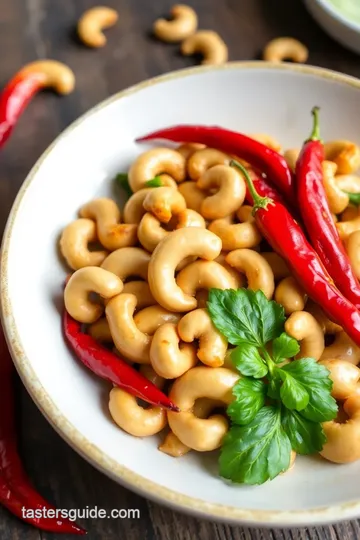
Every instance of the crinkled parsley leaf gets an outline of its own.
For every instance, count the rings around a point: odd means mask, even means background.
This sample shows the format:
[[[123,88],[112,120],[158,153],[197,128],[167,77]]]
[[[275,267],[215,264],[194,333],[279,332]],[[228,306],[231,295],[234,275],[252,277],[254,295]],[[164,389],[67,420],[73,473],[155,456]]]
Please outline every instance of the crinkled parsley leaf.
[[[231,359],[233,364],[243,375],[252,377],[257,378],[262,378],[268,373],[268,369],[266,364],[260,354],[258,350],[254,345],[246,344],[245,343],[235,348],[231,353]]]
[[[299,343],[293,338],[284,332],[280,336],[274,339],[272,345],[272,358],[275,363],[280,363],[286,360],[295,356],[299,353],[300,349]]]
[[[261,408],[265,405],[266,391],[266,385],[263,381],[245,377],[247,378],[240,378],[239,380],[234,386],[232,390],[235,400],[228,406],[227,411],[228,416],[231,418],[232,422],[241,425],[245,425],[251,422]]]

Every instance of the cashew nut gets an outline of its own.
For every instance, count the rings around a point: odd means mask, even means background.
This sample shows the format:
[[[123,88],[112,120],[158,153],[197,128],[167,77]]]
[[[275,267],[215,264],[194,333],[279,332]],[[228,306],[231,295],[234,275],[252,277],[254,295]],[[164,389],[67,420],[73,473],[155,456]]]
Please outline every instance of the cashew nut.
[[[273,272],[275,281],[278,281],[290,276],[290,270],[285,260],[278,255],[277,253],[273,252],[262,252],[261,255],[269,264]]]
[[[182,317],[178,325],[178,332],[180,337],[184,342],[191,343],[197,339],[199,340],[199,346],[197,356],[202,363],[211,367],[219,367],[223,365],[225,356],[227,349],[227,340],[216,330],[206,309],[196,309]]]
[[[240,272],[246,275],[248,282],[248,287],[253,290],[262,290],[265,295],[268,299],[272,298],[275,289],[274,276],[270,266],[264,258],[258,253],[252,250],[246,249],[239,249],[229,253],[226,258],[226,262]]]
[[[221,253],[221,240],[215,235],[208,230],[196,227],[192,227],[173,231],[160,242],[153,253],[150,261],[148,273],[148,279],[151,291],[154,297],[160,305],[169,310],[179,312],[189,311],[195,308],[197,303],[195,298],[184,294],[182,290],[175,282],[175,272],[176,268],[181,261],[187,257],[194,255],[207,260],[213,260]]]
[[[356,205],[349,204],[349,205],[340,216],[340,221],[350,221],[354,219],[359,216],[359,207],[355,206]]]
[[[140,155],[133,163],[130,168],[128,175],[129,184],[133,192],[136,192],[145,187],[145,182],[162,173],[167,173],[178,182],[184,181],[186,175],[185,158],[175,150],[167,148],[154,148]]]
[[[209,294],[208,290],[204,289],[199,289],[197,292],[195,297],[197,302],[197,307],[200,308],[206,308],[207,306],[208,298]]]
[[[112,199],[104,198],[100,198],[91,201],[80,209],[79,215],[84,218],[95,219],[97,226],[97,235],[102,245],[107,249],[111,251],[127,246],[135,245],[137,241],[137,226],[133,224],[120,224],[120,220],[121,216],[120,211],[117,205]]]
[[[339,423],[334,420],[323,424],[323,429],[327,440],[320,454],[326,459],[335,463],[350,463],[360,459],[360,396],[355,394],[347,399],[344,404],[344,412],[348,415],[348,419],[343,423]]]
[[[281,144],[273,137],[268,134],[264,133],[258,133],[256,134],[250,134],[249,137],[261,143],[275,151],[280,153],[282,149]]]
[[[337,140],[335,141],[331,141],[324,144],[325,155],[327,160],[335,162],[337,166],[337,171],[339,175],[345,175],[354,173],[360,167],[360,149],[357,145],[350,141],[344,140]]]
[[[187,166],[188,174],[192,180],[197,180],[201,178],[205,173],[209,169],[217,165],[229,165],[230,160],[229,156],[218,150],[211,148],[205,148],[197,151],[192,154],[188,160]]]
[[[348,256],[350,260],[352,268],[354,272],[358,279],[360,279],[360,230],[354,232],[348,236],[345,243]]]
[[[240,222],[255,222],[255,219],[253,215],[253,207],[247,204],[241,206],[237,209],[236,214],[237,217]]]
[[[237,270],[232,267],[226,262],[226,258],[227,254],[226,252],[222,252],[215,260],[215,262],[216,262],[225,268],[226,270],[231,276],[234,282],[234,289],[240,288],[244,286],[245,285],[245,281],[244,276],[237,271]],[[199,304],[198,293],[196,296],[198,300],[198,307],[204,307]],[[207,298],[208,294],[207,291],[203,291],[206,292],[206,300],[207,302]],[[204,308],[206,306],[205,302]]]
[[[186,209],[186,203],[184,197],[178,191],[168,187],[158,187],[160,188],[153,189],[147,194],[143,202],[143,206],[146,211],[152,213],[161,223],[168,223],[174,215],[178,214]]]
[[[156,304],[155,300],[151,293],[148,283],[143,281],[139,281],[135,280],[136,281],[131,281],[124,284],[123,293],[130,294],[134,295],[137,299],[137,309],[140,310],[145,308]]]
[[[102,47],[106,44],[107,40],[102,30],[115,25],[118,19],[118,13],[113,9],[103,6],[98,6],[85,11],[78,22],[77,29],[79,37],[83,43],[89,47],[96,48]]]
[[[103,311],[103,306],[99,303],[92,302],[89,298],[89,293],[94,292],[105,298],[109,299],[121,293],[123,286],[123,282],[115,275],[101,268],[95,267],[85,267],[73,273],[66,285],[64,293],[64,300],[66,309],[71,316],[78,321],[84,323],[93,323],[100,317]]]
[[[85,219],[79,219],[70,223],[63,231],[60,241],[60,250],[67,263],[74,271],[87,266],[100,266],[108,254],[106,251],[89,251],[88,244],[97,240],[96,229],[95,223],[91,220]]]
[[[309,52],[307,47],[297,40],[290,37],[281,37],[274,39],[267,44],[263,52],[263,60],[271,62],[282,62],[286,60],[291,60],[297,63],[304,63],[307,61]]]
[[[100,343],[112,344],[113,342],[112,336],[111,334],[109,325],[107,321],[106,317],[102,317],[96,321],[90,325],[89,324],[88,331],[89,335],[93,338]]]
[[[134,321],[138,329],[142,332],[149,335],[153,335],[160,326],[167,323],[178,323],[181,318],[180,314],[171,312],[165,309],[158,305],[154,305],[144,309],[138,312],[134,317]]]
[[[307,299],[307,295],[301,286],[297,282],[294,277],[290,276],[283,279],[277,286],[275,292],[274,300],[283,306],[286,314],[289,315],[294,312],[303,310],[305,306]]]
[[[322,165],[323,173],[323,181],[324,187],[331,212],[335,214],[339,214],[345,210],[349,203],[349,196],[341,190],[337,183],[335,179],[335,174],[337,169],[337,165],[333,162],[329,161],[324,161]]]
[[[139,367],[139,372],[144,376],[151,382],[160,389],[163,389],[166,383],[166,381],[164,378],[159,376],[152,367],[151,364],[141,364]]]
[[[322,330],[324,334],[335,334],[342,331],[342,327],[330,320],[319,305],[310,300],[309,299],[306,305],[306,310],[316,319]]]
[[[205,145],[204,145],[200,143],[185,143],[181,145],[176,149],[187,161],[191,156],[192,154],[198,150],[205,148]]]
[[[357,217],[349,221],[343,221],[336,223],[336,227],[338,231],[340,238],[344,241],[346,241],[349,236],[356,231],[360,231],[360,216]]]
[[[169,21],[164,19],[158,19],[154,24],[153,30],[156,37],[166,42],[180,42],[196,32],[198,24],[198,18],[196,12],[189,6],[180,4],[178,5],[174,5],[171,10],[171,15],[173,20]]]
[[[200,30],[183,41],[181,45],[181,53],[185,56],[193,55],[198,53],[203,55],[202,65],[217,65],[226,63],[228,59],[228,49],[225,43],[219,35],[218,33],[208,30]]]
[[[231,251],[242,248],[252,248],[260,244],[262,237],[255,223],[256,222],[232,223],[225,219],[218,219],[211,222],[208,229],[219,237],[222,242],[222,246],[225,251]]]
[[[300,149],[299,148],[295,148],[293,149],[289,149],[284,152],[284,158],[288,165],[290,169],[294,172],[296,168],[296,163],[298,159],[300,153]]]
[[[207,196],[202,203],[200,213],[207,219],[212,220],[226,217],[234,212],[243,204],[246,193],[246,187],[244,179],[238,173],[234,168],[223,165],[217,165],[207,170],[197,181],[197,186],[203,190],[207,190],[218,187],[218,191],[214,194]]]
[[[123,217],[124,223],[135,224],[139,224],[143,216],[146,212],[143,206],[143,203],[148,193],[152,191],[155,188],[143,188],[138,191],[131,196],[127,201],[124,207],[123,213]]]
[[[337,184],[339,188],[345,191],[352,193],[356,193],[360,192],[360,176],[359,176],[352,174],[343,174],[345,175],[338,174],[335,179]]]
[[[39,82],[43,88],[53,88],[58,93],[64,95],[70,94],[74,90],[75,84],[75,76],[72,70],[66,65],[55,60],[38,60],[25,65],[19,72],[19,77],[27,75],[31,73]]]
[[[152,339],[150,351],[150,358],[151,364],[155,371],[162,377],[169,379],[174,379],[182,375],[197,364],[196,349],[192,344],[180,343],[180,339],[177,330],[177,325],[173,323],[164,323],[156,331]]]
[[[180,184],[178,190],[183,196],[186,202],[187,207],[197,212],[201,212],[201,206],[206,197],[206,194],[198,188],[196,184],[192,181],[188,181]]]
[[[191,227],[197,227],[206,228],[206,223],[204,219],[201,214],[191,209],[187,209],[176,215],[177,224],[176,229]]]
[[[336,334],[334,342],[329,346],[326,347],[321,357],[321,360],[330,359],[338,359],[345,360],[357,366],[360,362],[360,349],[350,338],[345,332],[341,331]]]
[[[134,247],[124,247],[112,252],[105,260],[102,265],[103,268],[116,275],[123,281],[130,277],[139,277],[146,281],[147,281],[148,267],[150,260],[150,254],[146,251],[140,248]]]
[[[360,369],[346,360],[334,359],[326,359],[319,362],[330,371],[330,377],[333,382],[332,395],[336,400],[345,400],[351,396],[356,390],[357,384],[360,378]]]
[[[320,326],[314,317],[310,313],[303,311],[298,311],[293,313],[292,313],[285,323],[285,329],[286,333],[300,342],[300,351],[296,358],[311,357],[318,361],[324,352],[325,346],[324,335]]]
[[[197,399],[203,397],[219,400],[227,405],[233,400],[232,389],[240,376],[234,372],[225,368],[212,368],[201,366],[192,369],[175,381],[170,392],[169,397],[180,407],[181,413],[168,413],[168,421],[171,429],[184,445],[198,451],[210,451],[219,447],[225,434],[228,430],[228,421],[224,416],[216,414],[206,419],[197,418],[193,411],[194,404]]]

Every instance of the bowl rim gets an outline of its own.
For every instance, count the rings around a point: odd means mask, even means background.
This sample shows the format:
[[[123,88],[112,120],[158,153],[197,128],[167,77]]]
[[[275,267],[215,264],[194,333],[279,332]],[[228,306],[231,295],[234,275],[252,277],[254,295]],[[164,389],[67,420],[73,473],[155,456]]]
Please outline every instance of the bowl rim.
[[[354,22],[341,13],[329,0],[314,0],[327,14],[331,16],[345,26],[359,33],[360,33],[360,23]]]
[[[325,524],[360,517],[360,499],[351,502],[310,509],[286,511],[272,510],[252,510],[208,502],[182,494],[145,478],[111,458],[83,436],[60,411],[39,381],[29,359],[26,355],[15,322],[8,286],[8,260],[13,228],[25,194],[35,178],[40,167],[56,146],[81,123],[112,103],[157,84],[211,71],[244,70],[256,70],[260,69],[284,71],[310,75],[337,82],[360,89],[360,80],[353,77],[322,68],[292,64],[275,64],[259,61],[234,62],[219,66],[199,66],[168,73],[139,83],[108,98],[82,115],[61,133],[42,154],[30,171],[19,191],[9,214],[2,241],[0,287],[1,308],[0,315],[6,338],[13,361],[21,379],[33,400],[42,413],[57,432],[73,449],[97,469],[117,482],[137,493],[161,504],[204,519],[210,519],[222,522],[252,526],[284,527]]]

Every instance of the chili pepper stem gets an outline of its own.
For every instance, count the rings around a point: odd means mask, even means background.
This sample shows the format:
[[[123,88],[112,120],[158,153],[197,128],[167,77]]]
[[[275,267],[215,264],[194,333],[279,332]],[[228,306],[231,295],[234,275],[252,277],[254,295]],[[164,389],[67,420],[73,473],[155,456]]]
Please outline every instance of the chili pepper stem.
[[[317,105],[312,109],[311,113],[313,117],[313,128],[309,138],[304,142],[317,141],[321,141],[320,134],[320,124],[319,115],[320,109]]]
[[[253,213],[259,208],[266,208],[268,204],[272,204],[273,200],[267,197],[263,197],[259,195],[249,174],[245,167],[242,164],[235,160],[230,160],[230,166],[234,167],[240,170],[244,177],[254,202],[254,206]]]

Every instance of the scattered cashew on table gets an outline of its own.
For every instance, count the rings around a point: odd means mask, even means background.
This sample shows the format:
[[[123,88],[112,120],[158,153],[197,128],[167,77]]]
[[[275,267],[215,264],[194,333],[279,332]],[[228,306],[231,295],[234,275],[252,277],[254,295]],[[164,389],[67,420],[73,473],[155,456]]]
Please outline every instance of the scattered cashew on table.
[[[94,48],[99,48],[105,46],[107,39],[103,32],[103,30],[112,26],[115,25],[118,19],[118,15],[117,11],[105,6],[98,6],[85,11],[78,22],[77,28],[78,36],[83,43],[89,47]]]

